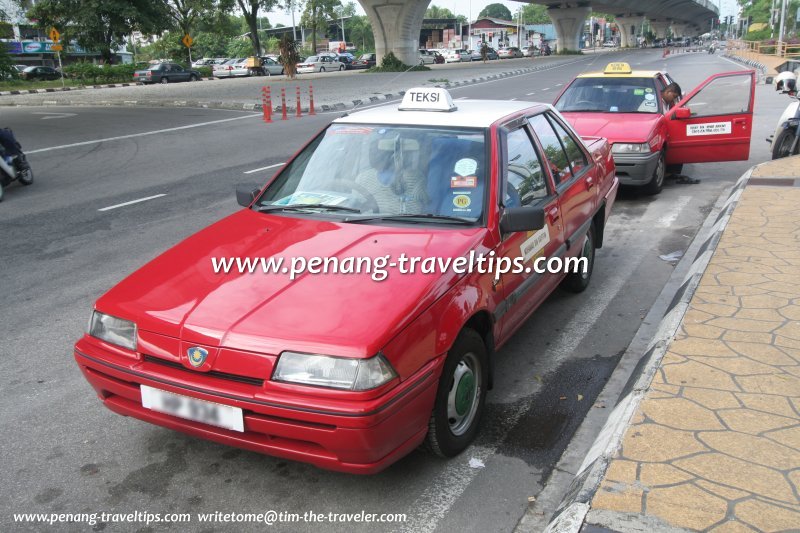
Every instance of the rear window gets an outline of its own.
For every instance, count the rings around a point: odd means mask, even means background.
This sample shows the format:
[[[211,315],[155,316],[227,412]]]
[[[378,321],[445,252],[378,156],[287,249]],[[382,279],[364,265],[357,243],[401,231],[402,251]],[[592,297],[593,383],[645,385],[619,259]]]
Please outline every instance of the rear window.
[[[555,104],[556,109],[562,112],[593,112],[616,113],[660,113],[660,96],[656,90],[653,78],[598,78],[578,78],[573,82]]]

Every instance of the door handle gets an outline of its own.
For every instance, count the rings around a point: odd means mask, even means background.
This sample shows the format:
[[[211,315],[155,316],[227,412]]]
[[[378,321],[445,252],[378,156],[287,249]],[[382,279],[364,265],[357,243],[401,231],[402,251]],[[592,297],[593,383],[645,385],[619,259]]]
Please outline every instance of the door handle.
[[[747,123],[747,120],[743,118],[738,118],[740,119],[734,119],[733,123],[735,124],[739,124],[744,125]]]
[[[590,176],[586,178],[585,182],[587,190],[591,190],[591,188],[595,185],[594,180],[595,179],[591,176]]]
[[[560,217],[559,207],[554,207],[550,208],[547,212],[547,218],[549,223],[554,224]]]

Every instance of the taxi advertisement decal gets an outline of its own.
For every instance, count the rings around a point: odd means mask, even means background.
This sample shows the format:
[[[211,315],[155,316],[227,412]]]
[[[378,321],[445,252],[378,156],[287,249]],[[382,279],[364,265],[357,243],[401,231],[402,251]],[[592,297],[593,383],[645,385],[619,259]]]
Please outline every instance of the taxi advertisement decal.
[[[523,257],[523,261],[527,261],[534,257],[538,253],[543,250],[545,246],[549,243],[549,230],[547,224],[544,227],[536,232],[519,246]]]
[[[477,187],[477,176],[451,176],[450,187],[453,188],[473,188]]]
[[[721,122],[717,123],[690,124],[687,126],[686,136],[715,135],[719,135],[730,134],[732,131],[732,122]]]
[[[471,204],[471,200],[469,196],[462,194],[453,197],[453,204],[456,208],[467,209]]]

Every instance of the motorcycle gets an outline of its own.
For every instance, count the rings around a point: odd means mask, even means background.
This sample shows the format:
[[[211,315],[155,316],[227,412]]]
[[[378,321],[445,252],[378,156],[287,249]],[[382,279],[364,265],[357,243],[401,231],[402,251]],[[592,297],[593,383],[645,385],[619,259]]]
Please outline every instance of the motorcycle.
[[[708,54],[715,54],[715,50],[716,51],[715,45],[711,44],[708,48]]]
[[[14,157],[11,161],[7,161],[4,148],[0,145],[0,201],[2,201],[4,194],[4,188],[14,181],[19,181],[24,187],[33,183],[33,172],[24,154],[19,155]],[[21,150],[21,146],[17,142],[17,148]]]
[[[792,73],[783,72],[776,79],[776,89],[791,97],[795,100],[788,105],[779,119],[775,132],[768,140],[771,144],[772,160],[800,154],[800,96],[797,92],[796,79]]]

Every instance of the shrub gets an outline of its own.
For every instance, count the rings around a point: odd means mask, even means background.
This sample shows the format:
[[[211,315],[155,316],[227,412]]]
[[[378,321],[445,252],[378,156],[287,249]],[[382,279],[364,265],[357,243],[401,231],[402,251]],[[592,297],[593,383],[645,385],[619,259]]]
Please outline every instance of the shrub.
[[[421,65],[409,66],[403,63],[390,51],[382,57],[381,65],[368,69],[367,72],[395,72],[418,71],[430,71],[429,67]]]

